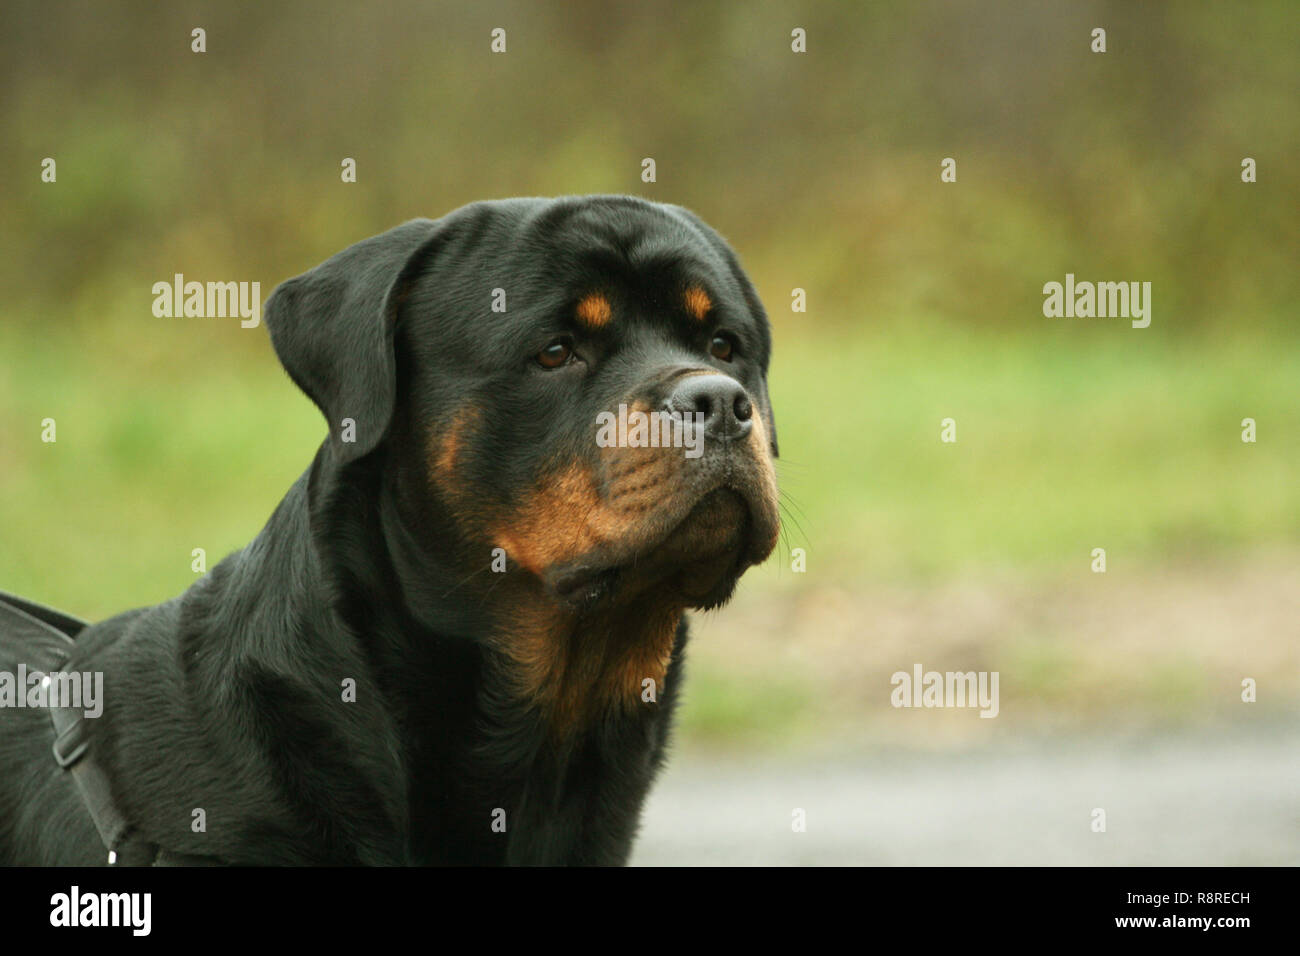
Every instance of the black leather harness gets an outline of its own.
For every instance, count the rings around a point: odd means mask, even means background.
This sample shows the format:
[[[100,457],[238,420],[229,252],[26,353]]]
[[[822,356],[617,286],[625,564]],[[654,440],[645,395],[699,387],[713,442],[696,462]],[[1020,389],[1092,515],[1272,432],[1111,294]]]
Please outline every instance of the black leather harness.
[[[69,773],[106,849],[109,865],[157,865],[168,862],[159,847],[134,834],[133,829],[113,798],[109,777],[90,748],[84,711],[73,707],[49,707],[54,732],[53,757],[57,764]],[[0,592],[0,638],[16,647],[17,658],[48,681],[48,675],[62,671],[71,657],[75,638],[87,625],[82,621],[41,605]]]

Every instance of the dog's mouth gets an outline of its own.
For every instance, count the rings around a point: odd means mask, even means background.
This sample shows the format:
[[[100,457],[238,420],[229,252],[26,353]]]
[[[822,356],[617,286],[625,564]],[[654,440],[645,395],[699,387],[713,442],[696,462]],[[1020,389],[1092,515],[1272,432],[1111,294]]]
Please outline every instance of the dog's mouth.
[[[742,572],[765,558],[771,549],[770,536],[757,532],[755,509],[742,493],[728,487],[718,487],[703,495],[679,521],[647,545],[627,554],[591,555],[553,569],[544,576],[548,588],[557,601],[572,610],[582,612],[603,604],[617,604],[656,589],[667,599],[684,607],[711,608],[726,602]]]

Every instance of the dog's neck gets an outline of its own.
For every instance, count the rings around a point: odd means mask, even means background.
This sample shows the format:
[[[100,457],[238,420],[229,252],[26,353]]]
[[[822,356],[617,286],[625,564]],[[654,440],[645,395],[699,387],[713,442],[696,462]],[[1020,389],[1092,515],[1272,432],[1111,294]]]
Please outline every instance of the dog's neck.
[[[555,602],[535,575],[495,559],[490,544],[447,537],[458,522],[427,489],[425,474],[403,472],[399,460],[388,460],[363,480],[382,482],[382,493],[352,495],[352,500],[379,502],[378,520],[360,521],[357,509],[340,509],[335,520],[353,524],[332,528],[330,540],[377,531],[368,554],[383,551],[389,570],[378,584],[387,590],[365,618],[402,609],[396,628],[407,638],[404,656],[418,658],[425,652],[444,650],[449,643],[471,645],[483,663],[478,677],[483,698],[493,711],[508,708],[534,716],[555,740],[578,735],[597,720],[623,718],[654,707],[664,689],[683,609],[650,592],[619,606],[606,606],[587,613],[571,612]]]
[[[352,780],[351,792],[309,788],[296,772],[277,799],[309,799],[314,813],[338,821],[337,845],[319,848],[325,859],[379,861],[405,851],[415,860],[470,858],[603,860],[592,843],[634,825],[635,814],[571,831],[576,844],[560,851],[549,842],[554,820],[584,813],[609,788],[644,788],[662,750],[681,650],[675,614],[654,615],[649,607],[598,620],[577,621],[533,607],[504,628],[461,593],[444,598],[461,611],[455,627],[436,627],[424,614],[447,590],[416,591],[420,577],[401,552],[405,544],[380,513],[377,469],[355,468],[341,480],[324,450],[284,498],[255,540],[219,565],[178,600],[146,613],[174,616],[178,643],[172,665],[185,673],[186,695],[168,695],[178,676],[149,671],[149,661],[122,656],[133,689],[120,720],[166,720],[178,728],[195,727],[192,710],[226,713],[249,727],[271,720],[279,726],[276,761],[292,758],[311,778]],[[168,778],[123,759],[122,772],[157,781],[142,786],[160,806],[177,801]],[[209,744],[178,733],[159,759],[175,763],[210,751]],[[497,807],[512,815],[508,839],[492,834],[486,822]],[[224,848],[195,839],[170,848],[222,857]],[[238,802],[239,792],[214,781],[213,803]],[[343,740],[374,740],[375,747],[346,747]],[[297,838],[285,838],[283,853],[290,860]],[[386,842],[394,832],[407,848],[402,852]]]

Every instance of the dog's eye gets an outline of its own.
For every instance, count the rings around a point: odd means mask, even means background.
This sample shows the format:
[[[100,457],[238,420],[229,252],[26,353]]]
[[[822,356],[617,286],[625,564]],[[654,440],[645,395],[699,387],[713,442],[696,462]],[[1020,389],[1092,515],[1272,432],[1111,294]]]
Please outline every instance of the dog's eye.
[[[733,353],[734,343],[730,336],[719,334],[713,337],[711,341],[710,350],[711,355],[723,361],[731,361]]]
[[[557,339],[541,350],[535,357],[538,364],[547,369],[554,369],[565,365],[572,357],[572,343],[566,339]]]

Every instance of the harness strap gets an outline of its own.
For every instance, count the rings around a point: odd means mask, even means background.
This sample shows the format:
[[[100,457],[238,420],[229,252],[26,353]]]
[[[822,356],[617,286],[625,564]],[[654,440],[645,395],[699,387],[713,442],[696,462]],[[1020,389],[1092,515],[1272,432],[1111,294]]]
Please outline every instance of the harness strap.
[[[90,748],[84,712],[74,708],[49,707],[55,735],[52,751],[56,763],[69,773],[109,855],[109,862],[125,865],[153,865],[160,856],[158,846],[131,836],[132,828],[113,798],[109,777]],[[16,642],[21,654],[49,686],[50,673],[60,671],[68,661],[75,644],[71,636],[81,630],[83,623],[38,605],[0,593],[0,633]]]
[[[109,779],[89,748],[83,713],[71,708],[50,708],[56,736],[52,749],[54,758],[58,765],[69,772],[110,856],[111,862],[132,828],[113,799]]]

